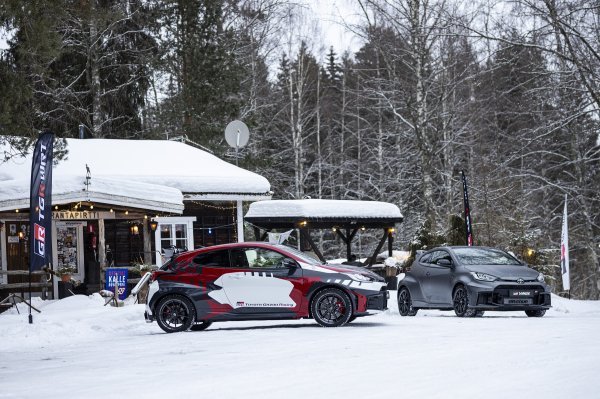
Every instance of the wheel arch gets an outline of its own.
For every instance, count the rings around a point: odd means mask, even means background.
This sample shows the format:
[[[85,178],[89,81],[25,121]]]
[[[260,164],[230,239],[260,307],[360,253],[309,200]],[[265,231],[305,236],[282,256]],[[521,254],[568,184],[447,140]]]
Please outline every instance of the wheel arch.
[[[343,286],[329,283],[323,283],[314,286],[309,292],[307,296],[307,300],[309,316],[311,318],[313,318],[311,307],[312,301],[315,295],[323,290],[333,288],[338,289],[342,291],[348,295],[352,304],[352,308],[353,313],[356,312],[357,306],[357,298],[355,294],[350,290]]]
[[[189,300],[194,309],[197,316],[197,310],[193,299],[188,295],[183,292],[163,291],[164,292],[158,291],[152,298],[152,303],[149,304],[151,310],[154,315],[156,315],[156,308],[159,302],[164,298],[168,296],[177,296],[185,298]]]

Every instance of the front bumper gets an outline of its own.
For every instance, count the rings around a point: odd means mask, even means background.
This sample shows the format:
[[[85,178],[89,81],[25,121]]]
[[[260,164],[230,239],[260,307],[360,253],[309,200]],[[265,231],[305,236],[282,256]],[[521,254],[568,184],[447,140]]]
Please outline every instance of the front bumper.
[[[367,296],[367,301],[366,306],[367,310],[387,310],[387,302],[390,296],[388,290],[384,290],[375,294]]]
[[[497,282],[492,287],[481,284],[477,284],[469,287],[470,308],[484,310],[509,311],[519,310],[528,310],[549,309],[551,306],[551,296],[545,285],[533,283],[524,284],[519,284],[507,282]],[[529,294],[524,296],[515,295],[515,293],[524,293]]]

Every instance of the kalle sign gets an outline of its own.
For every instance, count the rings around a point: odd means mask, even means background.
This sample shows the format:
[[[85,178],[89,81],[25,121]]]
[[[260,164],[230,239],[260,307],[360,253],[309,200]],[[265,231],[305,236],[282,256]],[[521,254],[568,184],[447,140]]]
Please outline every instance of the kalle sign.
[[[52,258],[51,244],[52,196],[52,172],[54,135],[49,132],[44,132],[37,141],[33,154],[32,165],[30,197],[30,231],[33,236],[30,245],[30,271],[41,270],[43,266],[50,263]]]

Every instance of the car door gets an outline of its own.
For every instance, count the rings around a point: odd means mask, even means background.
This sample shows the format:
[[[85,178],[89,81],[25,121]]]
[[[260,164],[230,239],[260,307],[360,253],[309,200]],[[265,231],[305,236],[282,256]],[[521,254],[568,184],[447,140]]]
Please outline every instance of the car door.
[[[451,285],[453,269],[446,265],[440,265],[438,262],[442,259],[447,259],[451,261],[451,256],[447,251],[439,250],[433,252],[427,263],[424,266],[425,275],[423,276],[422,285],[423,291],[429,303],[440,305],[451,305]]]
[[[198,288],[192,296],[199,317],[205,317],[210,318],[218,316],[232,311],[224,290],[222,287],[215,283],[220,277],[231,271],[228,249],[200,253],[194,257],[188,266],[191,280],[196,282]]]
[[[231,267],[230,271],[219,279],[216,283],[222,285],[230,304],[234,309],[236,313],[251,314],[260,314],[275,313],[280,314],[298,312],[302,303],[301,285],[302,281],[302,270],[293,259],[277,251],[268,248],[250,246],[231,249],[230,253]]]

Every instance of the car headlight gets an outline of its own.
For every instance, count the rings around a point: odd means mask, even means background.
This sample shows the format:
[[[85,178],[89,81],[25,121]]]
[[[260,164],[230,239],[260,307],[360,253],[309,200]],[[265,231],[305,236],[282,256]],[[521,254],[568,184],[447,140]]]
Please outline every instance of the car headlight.
[[[373,279],[367,276],[359,274],[349,274],[349,277],[354,280],[356,281],[363,282],[373,281]]]
[[[542,282],[542,284],[545,280],[545,276],[541,273],[539,273],[536,279],[537,279],[538,282]]]
[[[498,278],[494,276],[485,273],[477,272],[471,272],[470,274],[472,275],[474,279],[481,281],[486,281],[491,282],[497,280]]]

